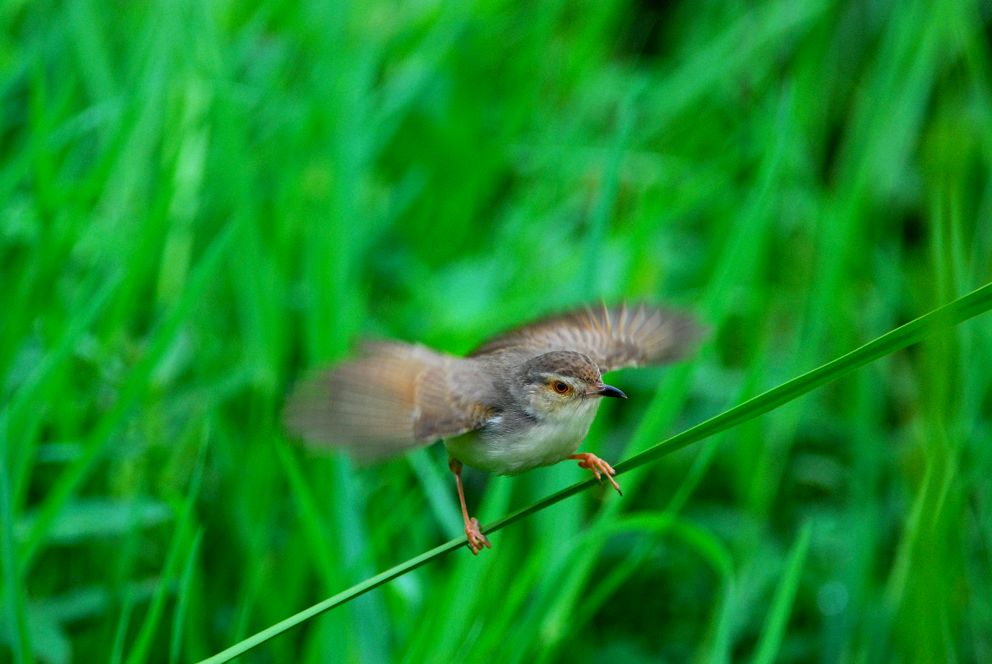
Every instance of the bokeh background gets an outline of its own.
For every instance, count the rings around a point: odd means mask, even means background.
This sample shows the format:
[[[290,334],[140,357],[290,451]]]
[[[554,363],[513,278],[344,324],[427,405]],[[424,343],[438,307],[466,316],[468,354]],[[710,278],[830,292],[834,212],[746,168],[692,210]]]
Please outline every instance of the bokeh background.
[[[366,468],[294,445],[278,421],[285,393],[306,370],[342,357],[364,336],[417,340],[459,354],[500,329],[582,302],[637,297],[695,310],[715,331],[696,359],[675,367],[621,372],[610,378],[632,398],[605,405],[585,447],[616,461],[823,362],[992,279],[992,9],[984,0],[448,2],[11,1],[0,6],[0,452],[1,660],[179,662],[200,659],[462,531],[442,448]],[[589,490],[494,535],[492,552],[457,551],[250,653],[250,662],[576,661],[992,662],[992,321],[985,315],[758,419],[622,477],[625,495]],[[485,523],[585,477],[571,462],[508,480],[467,471],[469,500]]]

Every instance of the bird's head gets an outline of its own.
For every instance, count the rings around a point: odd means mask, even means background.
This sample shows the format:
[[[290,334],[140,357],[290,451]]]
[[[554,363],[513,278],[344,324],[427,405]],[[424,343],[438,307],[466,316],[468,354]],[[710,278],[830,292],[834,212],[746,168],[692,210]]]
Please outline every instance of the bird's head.
[[[621,390],[603,383],[599,368],[586,354],[570,351],[552,351],[531,359],[522,366],[519,375],[524,404],[528,411],[536,417],[553,416],[570,416],[595,409],[600,397],[627,398]]]

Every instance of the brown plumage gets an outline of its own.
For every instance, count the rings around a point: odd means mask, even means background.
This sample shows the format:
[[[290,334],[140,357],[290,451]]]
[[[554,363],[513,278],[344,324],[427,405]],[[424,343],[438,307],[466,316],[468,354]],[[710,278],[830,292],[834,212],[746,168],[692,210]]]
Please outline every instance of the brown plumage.
[[[362,460],[375,460],[482,427],[491,412],[484,397],[492,389],[485,373],[474,363],[421,346],[394,342],[370,342],[362,346],[358,357],[315,375],[298,386],[287,402],[284,418],[289,430],[311,443],[345,447],[355,457]]]
[[[624,367],[669,362],[694,349],[704,330],[688,315],[647,305],[621,306],[594,306],[551,317],[513,329],[486,342],[466,358],[459,358],[418,345],[395,342],[365,343],[356,358],[319,373],[299,385],[288,400],[284,418],[290,430],[312,444],[342,447],[358,459],[373,460],[482,428],[494,416],[506,410],[511,373],[529,359],[557,350],[571,350],[587,356],[604,372]]]
[[[554,350],[571,350],[585,354],[595,362],[603,373],[621,368],[663,363],[685,355],[693,349],[705,331],[695,319],[685,314],[641,304],[631,306],[621,304],[614,307],[603,305],[591,306],[524,325],[502,334],[485,343],[470,354],[474,357],[499,353],[516,353],[530,356]]]
[[[462,463],[500,474],[514,474],[571,457],[600,480],[604,475],[619,493],[612,466],[592,453],[576,453],[597,411],[601,397],[626,397],[621,390],[603,383],[601,373],[617,368],[670,361],[689,353],[704,333],[690,316],[645,305],[597,306],[547,318],[495,337],[464,359],[416,345],[394,342],[367,343],[356,358],[342,363],[303,382],[289,398],[284,416],[289,429],[311,443],[342,447],[361,460],[379,459],[443,439],[449,454],[449,468],[455,474],[468,545],[474,554],[490,545],[477,520],[469,515],[461,481]]]

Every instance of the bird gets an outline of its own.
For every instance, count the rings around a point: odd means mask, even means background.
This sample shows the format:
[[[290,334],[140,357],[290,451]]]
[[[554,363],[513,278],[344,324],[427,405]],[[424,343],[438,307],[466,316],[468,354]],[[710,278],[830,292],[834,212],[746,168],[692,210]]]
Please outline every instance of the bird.
[[[516,475],[534,468],[573,459],[602,483],[604,477],[621,496],[614,467],[593,453],[578,451],[604,398],[627,399],[625,392],[603,381],[602,374],[616,369],[673,362],[694,352],[707,330],[692,314],[645,303],[608,305],[604,302],[549,316],[496,335],[462,358],[418,344],[389,340],[365,341],[353,358],[320,370],[298,384],[287,399],[283,417],[287,430],[312,446],[342,448],[359,462],[374,462],[441,441],[447,449],[449,469],[454,476],[469,550],[474,554],[492,545],[468,509],[462,479],[463,465],[501,475]]]

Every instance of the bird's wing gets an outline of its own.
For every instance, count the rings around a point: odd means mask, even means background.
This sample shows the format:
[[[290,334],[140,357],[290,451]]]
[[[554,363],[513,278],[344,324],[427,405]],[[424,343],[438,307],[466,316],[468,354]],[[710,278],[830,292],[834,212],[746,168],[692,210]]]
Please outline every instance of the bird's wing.
[[[485,374],[476,370],[476,362],[439,353],[422,346],[389,342],[367,343],[357,358],[318,373],[299,384],[287,402],[284,419],[289,430],[312,444],[345,448],[352,456],[362,460],[380,459],[480,428],[495,413],[489,403],[492,393]]]
[[[621,304],[615,306],[597,305],[554,316],[525,325],[498,336],[479,347],[470,356],[478,356],[503,352],[524,352],[538,354],[558,350],[570,350],[583,353],[590,357],[604,372],[625,367],[664,363],[685,356],[693,350],[706,333],[705,328],[689,315],[644,304],[634,305]]]

